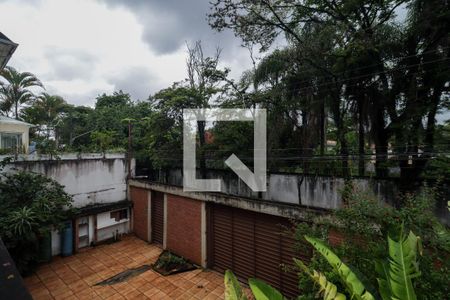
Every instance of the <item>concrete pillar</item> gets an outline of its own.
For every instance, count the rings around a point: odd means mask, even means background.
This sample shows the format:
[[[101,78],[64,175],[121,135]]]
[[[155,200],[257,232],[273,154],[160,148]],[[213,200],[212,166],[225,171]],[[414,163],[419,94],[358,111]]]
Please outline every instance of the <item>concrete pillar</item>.
[[[167,247],[167,195],[168,194],[164,193],[164,215],[163,232],[163,249],[166,249]]]
[[[152,242],[152,207],[151,209],[152,205],[151,199],[152,191],[150,190],[148,190],[148,203],[147,207],[148,227],[148,242]]]
[[[201,206],[201,263],[202,267],[206,268],[207,266],[207,227],[206,208],[206,204],[203,200]]]

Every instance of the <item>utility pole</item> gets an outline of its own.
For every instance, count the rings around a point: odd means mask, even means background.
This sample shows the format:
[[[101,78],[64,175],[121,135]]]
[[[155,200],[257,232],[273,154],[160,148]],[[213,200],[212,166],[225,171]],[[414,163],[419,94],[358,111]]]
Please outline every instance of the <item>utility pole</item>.
[[[121,121],[123,122],[127,122],[128,124],[128,147],[127,156],[128,168],[128,172],[127,179],[131,179],[131,171],[132,153],[132,122],[137,120],[130,118],[126,118]]]
[[[132,152],[132,126],[131,119],[129,119],[128,122],[128,155],[127,153],[128,159],[128,179],[131,179],[131,170]]]

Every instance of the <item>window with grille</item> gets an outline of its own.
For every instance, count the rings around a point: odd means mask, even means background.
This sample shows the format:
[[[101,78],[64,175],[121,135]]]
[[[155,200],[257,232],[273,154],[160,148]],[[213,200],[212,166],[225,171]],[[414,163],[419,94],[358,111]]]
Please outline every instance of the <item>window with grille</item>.
[[[18,133],[0,133],[1,138],[0,139],[0,148],[5,149],[16,149],[21,147],[22,145],[22,134]]]

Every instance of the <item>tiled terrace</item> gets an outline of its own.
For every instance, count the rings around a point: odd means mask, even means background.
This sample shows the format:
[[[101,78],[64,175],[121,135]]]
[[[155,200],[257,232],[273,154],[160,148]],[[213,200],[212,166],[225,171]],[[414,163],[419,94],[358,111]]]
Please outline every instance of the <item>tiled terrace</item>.
[[[145,272],[124,282],[108,286],[93,286],[97,283],[127,269],[136,267],[146,264],[154,263],[162,249],[149,244],[132,236],[127,236],[121,241],[113,244],[99,246],[84,250],[74,256],[62,258],[56,256],[51,263],[39,267],[34,275],[24,278],[26,285],[34,299],[224,299],[223,276],[217,272],[204,270],[196,270],[165,277],[151,270]]]

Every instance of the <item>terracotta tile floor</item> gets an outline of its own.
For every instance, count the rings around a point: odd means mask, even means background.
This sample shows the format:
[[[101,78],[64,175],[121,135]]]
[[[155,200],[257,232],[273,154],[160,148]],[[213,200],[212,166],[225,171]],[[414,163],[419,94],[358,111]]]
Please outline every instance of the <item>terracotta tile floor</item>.
[[[161,251],[158,247],[149,244],[133,236],[126,236],[122,241],[112,244],[86,249],[73,256],[63,258],[55,257],[51,263],[40,266],[34,275],[24,278],[27,287],[34,299],[223,299],[224,295],[223,276],[217,272],[205,270],[196,270],[165,277],[151,270],[147,271],[124,282],[108,286],[94,286],[95,283],[108,278],[127,269],[155,262]]]

